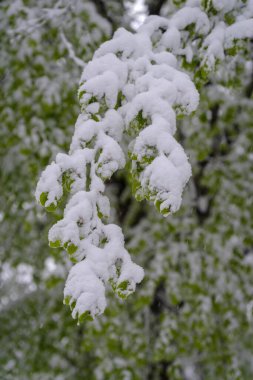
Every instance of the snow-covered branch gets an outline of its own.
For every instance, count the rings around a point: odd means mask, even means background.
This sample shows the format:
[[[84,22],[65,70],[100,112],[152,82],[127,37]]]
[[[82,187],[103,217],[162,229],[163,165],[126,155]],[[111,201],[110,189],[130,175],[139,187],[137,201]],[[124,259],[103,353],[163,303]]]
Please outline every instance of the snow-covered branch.
[[[81,59],[77,57],[74,51],[73,45],[68,41],[63,31],[60,34],[62,40],[64,44],[68,51],[69,56],[77,65],[78,66],[84,68],[85,66],[85,64]]]
[[[109,213],[109,200],[104,196],[105,182],[119,169],[124,167],[126,161],[122,148],[122,132],[127,133],[130,137],[129,153],[133,190],[137,200],[145,199],[153,202],[159,211],[165,216],[178,210],[181,204],[183,190],[191,175],[191,168],[183,148],[175,139],[177,117],[190,114],[198,108],[199,94],[192,79],[191,62],[198,57],[200,74],[205,78],[219,60],[223,59],[227,41],[233,44],[234,40],[252,37],[252,31],[248,31],[247,26],[252,24],[252,20],[247,20],[245,10],[243,21],[235,20],[235,25],[227,26],[218,19],[210,17],[205,9],[187,2],[186,6],[175,13],[171,19],[154,16],[149,17],[136,33],[129,32],[122,28],[118,29],[111,40],[101,45],[90,62],[85,66],[81,79],[78,94],[81,107],[81,113],[77,121],[69,154],[58,154],[55,161],[42,173],[36,192],[36,198],[49,211],[54,211],[63,198],[65,193],[69,193],[69,200],[65,209],[63,219],[55,224],[48,233],[51,247],[62,247],[66,249],[72,261],[76,263],[70,272],[65,289],[65,301],[73,310],[72,315],[80,321],[87,316],[93,318],[104,311],[106,305],[105,296],[105,286],[109,282],[117,295],[124,298],[134,291],[136,286],[143,278],[143,270],[133,262],[124,247],[124,239],[120,228],[112,224],[106,225],[105,221]],[[62,32],[61,36],[70,56],[79,66],[84,65],[76,56],[71,45]],[[186,55],[189,73],[182,72],[181,56]]]

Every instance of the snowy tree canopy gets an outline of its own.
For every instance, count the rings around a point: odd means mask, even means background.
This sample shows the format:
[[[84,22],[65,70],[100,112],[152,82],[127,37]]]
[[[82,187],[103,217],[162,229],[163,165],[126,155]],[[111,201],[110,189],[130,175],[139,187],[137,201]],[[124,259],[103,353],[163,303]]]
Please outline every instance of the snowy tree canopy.
[[[190,2],[168,19],[157,16],[150,16],[135,34],[121,28],[117,30],[111,40],[101,45],[95,53],[93,59],[85,66],[81,79],[78,94],[81,107],[81,113],[77,121],[69,154],[58,153],[55,161],[46,168],[41,177],[36,190],[36,198],[49,211],[54,211],[63,198],[66,191],[71,194],[64,212],[64,218],[56,223],[49,231],[49,244],[55,248],[62,247],[66,249],[71,259],[76,265],[71,269],[64,291],[65,303],[70,304],[73,317],[81,320],[88,315],[92,317],[103,312],[105,308],[105,283],[109,281],[119,297],[127,297],[143,278],[143,270],[131,262],[129,255],[124,248],[124,242],[121,230],[114,225],[104,225],[102,219],[109,216],[109,199],[103,195],[105,189],[104,182],[110,179],[115,172],[125,166],[125,157],[121,147],[122,132],[126,131],[131,136],[128,150],[131,163],[132,186],[137,200],[152,200],[160,212],[165,216],[179,209],[182,198],[182,192],[191,175],[191,169],[183,148],[173,137],[176,131],[176,117],[189,114],[198,108],[199,95],[191,78],[183,72],[177,60],[177,56],[185,56],[187,64],[191,64],[196,54],[200,57],[199,69],[201,78],[205,79],[218,61],[224,58],[226,49],[233,49],[237,40],[253,37],[253,19],[249,19],[252,11],[245,6],[243,14],[229,25],[215,17],[208,16],[208,5],[202,7]],[[224,4],[223,13],[238,9],[239,4],[235,2],[233,6]],[[184,47],[189,39],[190,44]],[[215,9],[222,5],[218,3]]]
[[[0,146],[1,158],[0,265],[0,378],[8,380],[84,379],[137,380],[252,380],[253,322],[253,279],[252,136],[253,100],[252,31],[253,1],[148,0],[135,2],[134,9],[142,12],[136,15],[132,10],[133,1],[113,0],[36,1],[32,0],[4,0],[0,5],[1,52],[0,65],[2,95],[0,102],[2,120]],[[36,196],[49,212],[35,203],[34,192],[38,182]],[[62,292],[72,311],[62,305]]]

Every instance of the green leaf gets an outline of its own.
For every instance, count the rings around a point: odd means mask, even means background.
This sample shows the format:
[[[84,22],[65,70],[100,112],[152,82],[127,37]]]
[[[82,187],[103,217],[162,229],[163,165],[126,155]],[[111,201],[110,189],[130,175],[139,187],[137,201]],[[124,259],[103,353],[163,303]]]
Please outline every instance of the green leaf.
[[[45,204],[48,198],[48,192],[44,192],[42,193],[41,194],[39,200],[41,205],[44,206],[45,206]]]
[[[55,240],[57,241],[49,241],[49,246],[52,248],[58,248],[62,246],[62,242],[59,240]]]
[[[85,321],[85,320],[88,321],[92,321],[94,320],[92,316],[91,315],[90,311],[87,311],[85,312],[79,316],[78,317],[78,323],[81,323]]]
[[[67,249],[68,254],[71,255],[72,255],[77,251],[78,247],[72,243],[70,244],[68,244]]]

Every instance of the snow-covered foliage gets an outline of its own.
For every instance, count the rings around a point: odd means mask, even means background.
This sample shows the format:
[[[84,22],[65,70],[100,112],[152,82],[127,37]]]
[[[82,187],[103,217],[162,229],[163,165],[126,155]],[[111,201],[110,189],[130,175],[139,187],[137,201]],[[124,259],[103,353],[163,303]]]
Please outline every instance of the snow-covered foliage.
[[[104,182],[125,165],[125,159],[121,144],[123,131],[130,135],[129,153],[133,188],[137,200],[147,199],[153,201],[158,210],[165,216],[178,210],[181,204],[183,190],[191,175],[191,169],[186,155],[183,149],[173,136],[176,131],[176,117],[189,114],[197,109],[199,96],[191,77],[182,71],[177,56],[185,56],[186,63],[190,65],[197,54],[200,58],[199,73],[195,73],[198,85],[205,80],[218,61],[224,58],[225,51],[234,47],[236,40],[253,37],[252,19],[248,19],[253,11],[251,3],[245,6],[241,15],[228,24],[208,14],[210,2],[202,7],[198,1],[188,1],[183,8],[178,11],[169,19],[158,17],[149,17],[136,33],[131,33],[122,28],[116,31],[112,39],[99,47],[83,72],[78,93],[81,109],[68,155],[59,153],[54,162],[45,169],[37,185],[36,198],[49,211],[54,211],[68,191],[71,195],[64,212],[64,218],[50,229],[49,238],[51,247],[64,247],[70,255],[71,260],[77,263],[71,270],[65,286],[65,300],[73,309],[72,315],[80,320],[88,315],[93,318],[104,311],[106,303],[104,294],[106,282],[110,282],[116,293],[122,297],[128,296],[143,277],[143,270],[132,262],[124,246],[124,242],[120,228],[113,225],[106,225],[101,221],[109,215],[109,201],[103,194],[105,189]],[[234,2],[233,6],[220,2],[213,4],[215,14],[218,6],[223,8],[223,15],[242,6],[240,2]],[[186,45],[190,35],[193,41]]]
[[[40,252],[47,251],[46,237],[48,222],[46,216],[34,201],[34,190],[39,174],[58,152],[67,149],[72,134],[71,128],[77,117],[78,109],[75,95],[84,62],[89,60],[98,46],[111,35],[112,24],[98,13],[93,3],[86,0],[61,1],[41,0],[5,0],[0,2],[0,35],[1,43],[0,66],[1,87],[0,108],[1,116],[0,149],[1,160],[0,165],[1,176],[0,181],[2,190],[0,196],[2,222],[0,226],[1,240],[5,240],[6,248],[2,253],[1,259],[17,264],[22,262],[42,268],[46,259]],[[82,57],[82,68],[73,57],[73,51],[75,58]],[[22,246],[22,255],[19,254]]]
[[[0,100],[1,119],[0,138],[1,171],[0,216],[0,380],[84,380],[159,380],[251,380],[253,376],[253,316],[252,309],[253,279],[253,210],[252,203],[253,159],[252,149],[253,133],[253,88],[252,41],[236,41],[234,46],[223,50],[222,59],[209,60],[215,62],[213,74],[203,64],[202,44],[217,23],[223,22],[225,28],[250,16],[249,12],[252,2],[218,1],[202,1],[202,10],[207,14],[210,26],[208,34],[196,34],[193,25],[181,31],[181,53],[176,55],[176,68],[190,75],[200,94],[199,105],[195,112],[183,118],[177,117],[177,130],[174,137],[184,148],[192,167],[192,175],[185,189],[180,210],[175,214],[164,218],[153,206],[152,202],[136,202],[131,193],[131,161],[126,152],[131,150],[139,133],[128,135],[126,130],[119,145],[125,154],[126,169],[118,171],[107,183],[105,195],[110,199],[110,217],[107,223],[101,219],[101,231],[109,222],[121,225],[124,232],[126,247],[134,261],[145,268],[145,277],[135,294],[121,303],[110,288],[105,291],[108,307],[94,323],[82,323],[78,326],[62,303],[63,284],[72,265],[68,255],[60,254],[60,249],[47,247],[48,225],[62,219],[63,208],[69,200],[65,197],[57,210],[48,214],[35,202],[34,191],[39,174],[56,156],[59,151],[67,152],[79,110],[76,98],[76,91],[84,60],[88,62],[104,38],[110,38],[105,31],[122,25],[122,0],[93,0],[92,4],[104,5],[106,9],[92,7],[97,23],[90,22],[89,12],[79,12],[76,4],[87,5],[87,0],[22,0],[2,0],[0,4],[0,23],[1,37],[0,74],[2,96]],[[162,3],[161,15],[169,21],[182,7],[200,7],[200,1],[170,0],[141,0],[137,3],[153,4],[153,11]],[[31,33],[12,34],[18,25],[32,24],[33,14],[45,18],[50,8],[65,6],[72,5],[68,10],[37,26]],[[104,33],[98,16],[98,10],[107,22]],[[80,266],[73,267],[70,280],[74,282]],[[81,292],[87,285],[78,275]],[[19,4],[10,15],[7,11],[14,3]],[[193,55],[186,56],[187,47],[191,47]],[[119,142],[120,135],[112,137]],[[75,258],[77,250],[69,256]],[[74,309],[75,304],[66,298]]]

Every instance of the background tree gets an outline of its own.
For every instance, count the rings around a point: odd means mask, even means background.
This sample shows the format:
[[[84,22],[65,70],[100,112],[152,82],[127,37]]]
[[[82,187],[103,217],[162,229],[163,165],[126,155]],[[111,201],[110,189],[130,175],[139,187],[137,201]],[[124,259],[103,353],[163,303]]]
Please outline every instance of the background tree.
[[[4,379],[174,379],[252,379],[252,322],[251,318],[252,282],[252,107],[253,76],[251,50],[251,42],[239,43],[227,50],[223,62],[219,62],[214,74],[200,72],[200,56],[194,56],[190,63],[185,50],[179,59],[181,66],[189,71],[200,90],[200,106],[193,116],[178,120],[178,138],[185,148],[193,168],[193,176],[184,194],[183,205],[178,213],[164,219],[147,203],[137,203],[132,197],[128,177],[119,172],[107,186],[113,210],[112,219],[123,226],[128,248],[135,260],[145,268],[145,278],[135,295],[123,303],[109,295],[109,306],[101,317],[94,322],[84,324],[78,327],[62,304],[62,289],[68,266],[65,256],[52,250],[50,257],[46,234],[51,222],[34,202],[34,190],[40,172],[58,151],[67,151],[78,111],[76,93],[82,62],[90,59],[93,52],[117,26],[130,24],[130,20],[125,17],[124,4],[119,2],[54,2],[23,2],[1,3],[1,79],[3,94],[1,105],[2,118],[1,159],[1,227],[2,246],[0,335],[1,339],[0,374]],[[242,18],[244,2],[212,2],[202,2],[202,7],[212,21],[224,20],[227,25],[233,24],[237,16]],[[149,12],[171,17],[185,2],[150,2],[146,3]],[[252,18],[252,2],[247,2],[247,11]],[[193,31],[189,28],[184,37],[187,45],[189,36]]]

